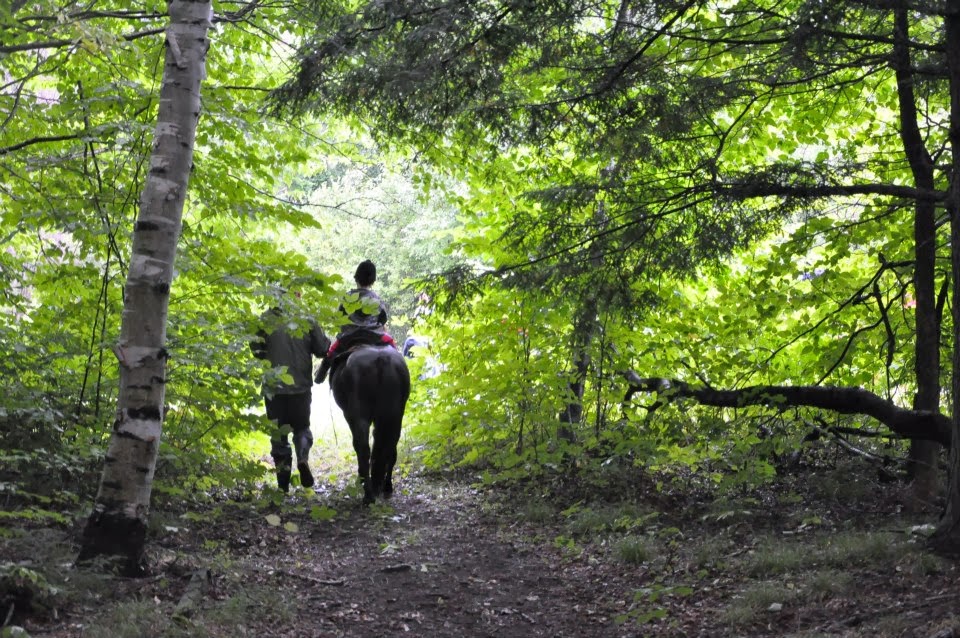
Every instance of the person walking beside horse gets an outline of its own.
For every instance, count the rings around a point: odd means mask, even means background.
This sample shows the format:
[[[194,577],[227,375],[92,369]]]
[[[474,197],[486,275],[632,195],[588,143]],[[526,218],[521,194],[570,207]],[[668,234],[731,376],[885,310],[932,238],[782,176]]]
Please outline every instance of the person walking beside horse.
[[[309,466],[309,455],[313,440],[310,424],[313,363],[312,356],[323,357],[329,348],[329,339],[313,320],[297,322],[292,306],[294,300],[286,296],[279,305],[269,310],[261,316],[261,328],[250,347],[255,357],[268,360],[273,368],[285,368],[290,380],[263,384],[263,392],[267,417],[276,423],[276,430],[271,437],[271,455],[275,464],[278,488],[286,493],[289,489],[293,456],[288,438],[292,434],[301,486],[311,488],[315,482]]]

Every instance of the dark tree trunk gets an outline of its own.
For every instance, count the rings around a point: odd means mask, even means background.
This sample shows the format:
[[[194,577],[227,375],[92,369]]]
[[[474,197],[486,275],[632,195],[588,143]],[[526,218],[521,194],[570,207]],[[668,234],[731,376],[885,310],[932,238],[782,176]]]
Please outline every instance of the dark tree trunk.
[[[575,321],[572,340],[573,366],[574,364],[573,376],[568,385],[570,397],[566,406],[558,417],[559,423],[558,436],[573,443],[576,439],[576,433],[573,425],[581,423],[583,412],[583,401],[586,377],[590,363],[589,349],[596,329],[596,314],[597,308],[595,298],[590,298],[585,303],[583,309]]]
[[[915,372],[917,387],[914,409],[939,412],[940,377],[939,328],[935,291],[936,227],[936,212],[934,202],[919,199],[915,205],[914,233],[915,263],[914,279],[916,332],[915,343]],[[909,19],[908,10],[905,4],[895,10],[894,55],[899,103],[900,135],[916,186],[921,189],[931,190],[935,188],[933,161],[925,146],[918,124],[912,67],[909,45]],[[931,441],[913,440],[910,447],[908,471],[913,484],[913,496],[916,504],[929,503],[935,494],[938,476],[937,465],[940,445]]]
[[[572,442],[576,440],[576,434],[572,424],[579,424],[582,420],[586,377],[590,366],[590,348],[598,327],[598,297],[596,293],[591,293],[586,298],[574,323],[571,345],[574,375],[568,385],[571,397],[567,405],[558,417],[560,424],[557,432],[560,437]],[[605,228],[607,221],[604,202],[599,201],[593,219],[599,228]],[[598,270],[603,266],[603,254],[595,249],[591,251],[590,260],[594,268]],[[616,164],[611,162],[608,168],[603,171],[606,175]]]
[[[567,424],[573,424],[582,422],[583,408],[583,399],[584,395],[586,374],[589,367],[590,358],[586,351],[581,350],[574,363],[574,375],[568,386],[570,393],[570,399],[568,404],[559,415],[559,422]]]
[[[960,554],[960,0],[948,0],[945,13],[945,36],[950,99],[950,119],[949,138],[952,160],[952,168],[946,203],[950,220],[951,238],[951,254],[953,339],[952,374],[951,394],[953,406],[948,487],[946,508],[931,540],[933,545],[941,551],[952,554]]]

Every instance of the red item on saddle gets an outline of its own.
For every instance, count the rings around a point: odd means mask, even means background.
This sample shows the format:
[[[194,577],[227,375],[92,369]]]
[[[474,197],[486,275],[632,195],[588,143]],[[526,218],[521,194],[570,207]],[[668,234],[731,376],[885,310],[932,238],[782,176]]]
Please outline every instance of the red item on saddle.
[[[380,336],[380,342],[387,345],[390,345],[397,349],[396,343],[394,339],[390,334],[385,333]],[[338,348],[340,341],[339,339],[335,339],[329,348],[326,355],[328,359],[332,359]]]
[[[339,339],[335,339],[331,344],[327,352],[326,357],[328,358],[332,358],[339,345]]]

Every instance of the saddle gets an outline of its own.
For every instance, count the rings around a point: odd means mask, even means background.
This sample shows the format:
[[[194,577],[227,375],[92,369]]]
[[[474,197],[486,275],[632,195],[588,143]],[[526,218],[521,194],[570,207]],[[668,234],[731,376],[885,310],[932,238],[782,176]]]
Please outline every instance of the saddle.
[[[330,364],[330,378],[333,378],[346,362],[352,352],[364,346],[392,347],[396,347],[395,342],[389,334],[385,333],[363,330],[359,330],[345,337],[341,338],[334,357]]]

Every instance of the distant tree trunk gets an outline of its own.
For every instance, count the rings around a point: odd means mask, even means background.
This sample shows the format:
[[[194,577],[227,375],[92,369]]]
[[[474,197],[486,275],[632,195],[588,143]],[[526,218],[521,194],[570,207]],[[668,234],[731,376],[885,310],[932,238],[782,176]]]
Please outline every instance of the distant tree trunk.
[[[953,406],[947,505],[931,540],[934,546],[940,550],[952,554],[960,554],[960,0],[948,0],[944,14],[946,54],[950,94],[950,117],[949,138],[952,160],[952,168],[946,203],[950,220],[951,238],[951,254],[953,341],[951,398]]]
[[[574,324],[571,350],[573,355],[573,376],[567,385],[570,395],[567,405],[559,415],[560,426],[558,432],[558,436],[573,443],[576,439],[576,433],[572,425],[581,423],[583,412],[583,401],[586,377],[590,363],[589,349],[595,332],[597,307],[595,296],[585,301],[582,309],[575,320]]]
[[[598,297],[596,292],[591,292],[586,296],[574,321],[571,342],[571,347],[573,366],[573,376],[568,385],[570,400],[558,417],[560,424],[558,435],[562,438],[571,442],[576,441],[576,433],[571,424],[579,424],[582,420],[586,377],[590,366],[590,348],[598,327]],[[606,227],[607,219],[604,201],[599,201],[594,216],[594,221],[599,229]],[[603,262],[603,255],[596,249],[592,249],[590,257],[591,264],[599,271]],[[616,164],[612,162],[603,172],[607,176]]]
[[[84,530],[79,562],[101,555],[121,557],[128,575],[142,573],[144,566],[144,548],[151,491],[162,428],[166,358],[165,342],[166,324],[176,247],[181,229],[181,219],[192,163],[194,142],[200,107],[200,86],[205,74],[205,58],[209,43],[207,36],[212,16],[211,0],[168,0],[170,23],[167,31],[165,63],[152,156],[133,233],[133,244],[125,290],[120,340],[115,349],[120,366],[120,386],[117,411],[96,503]]]
[[[915,372],[917,387],[914,408],[920,410],[939,411],[940,379],[939,322],[935,293],[936,229],[936,211],[934,202],[921,200],[915,203],[914,236],[915,258],[914,278],[916,331],[915,352]],[[900,135],[916,187],[923,190],[935,191],[934,163],[925,145],[918,123],[910,49],[908,9],[905,4],[895,9],[894,38],[894,66],[896,71],[899,105]],[[913,497],[917,504],[930,502],[935,494],[938,478],[937,461],[941,445],[931,441],[913,440],[910,447],[909,460],[909,474],[913,484]]]

